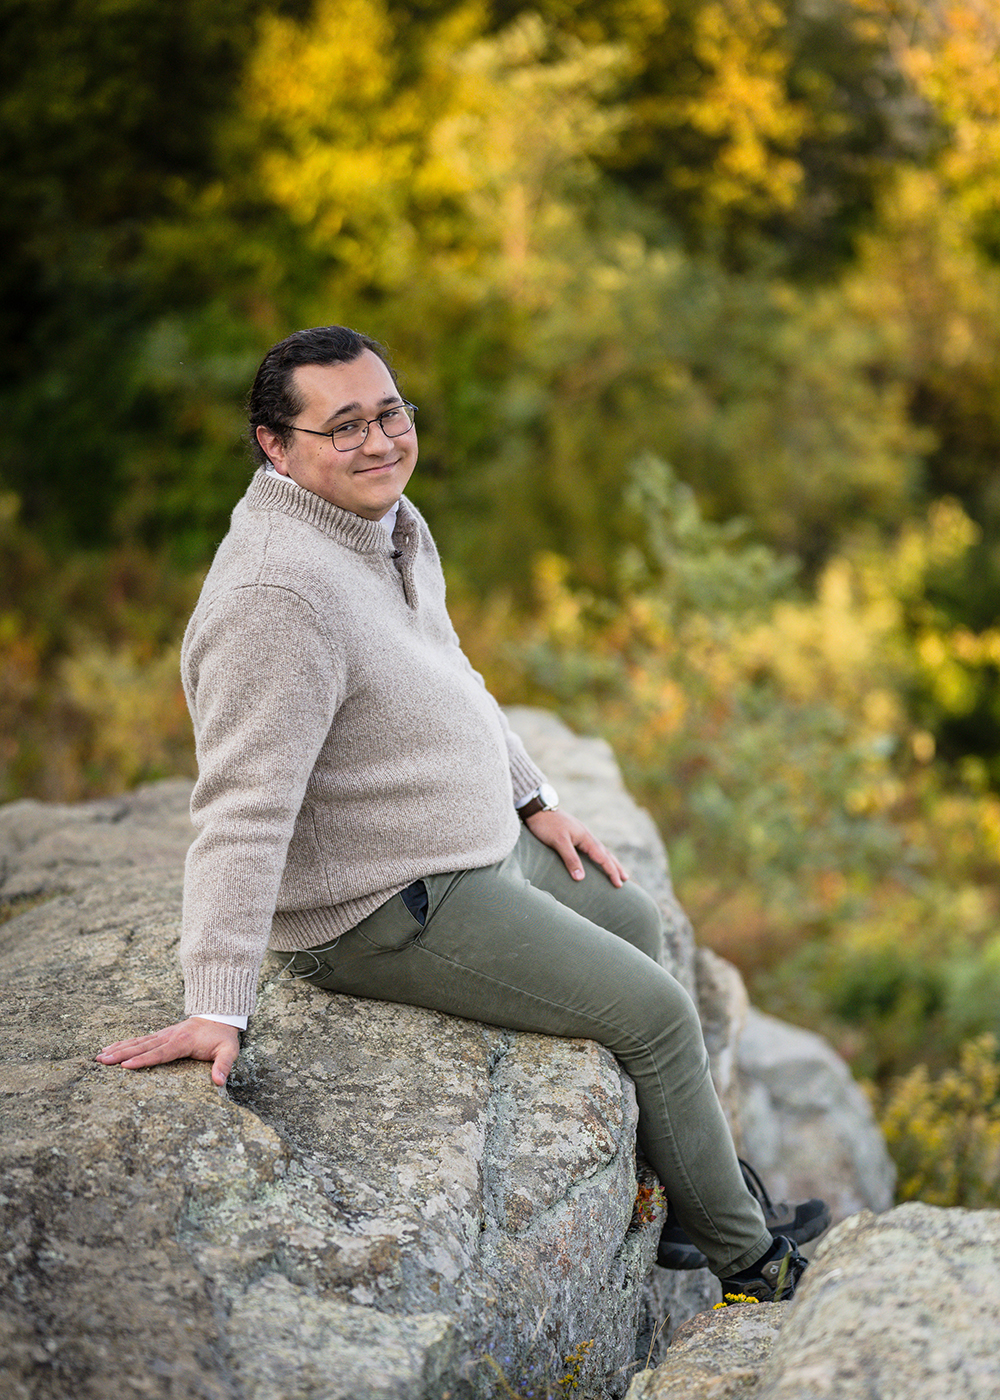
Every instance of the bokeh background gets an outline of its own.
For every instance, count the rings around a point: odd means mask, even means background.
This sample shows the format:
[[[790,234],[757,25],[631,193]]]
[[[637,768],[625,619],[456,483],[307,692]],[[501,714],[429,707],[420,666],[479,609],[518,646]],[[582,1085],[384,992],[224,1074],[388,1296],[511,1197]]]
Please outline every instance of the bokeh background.
[[[177,676],[177,644],[205,568],[250,475],[241,404],[262,350],[298,326],[342,321],[383,338],[420,413],[421,464],[412,486],[447,559],[453,612],[468,650],[501,700],[540,703],[612,741],[632,788],[657,816],[698,935],[739,965],[759,1006],[826,1033],[868,1082],[902,1169],[901,1192],[941,1203],[1000,1204],[1000,874],[1000,0],[279,0],[1,0],[0,133],[4,174],[0,276],[0,799],[77,800],[193,769],[189,727]]]

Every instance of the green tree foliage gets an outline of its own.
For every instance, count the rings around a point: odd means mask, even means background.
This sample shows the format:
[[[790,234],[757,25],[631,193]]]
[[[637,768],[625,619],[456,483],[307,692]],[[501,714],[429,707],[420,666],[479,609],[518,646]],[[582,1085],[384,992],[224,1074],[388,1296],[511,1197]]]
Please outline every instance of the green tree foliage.
[[[996,307],[1000,289],[1000,7],[995,0],[929,7],[904,0],[864,0],[870,11],[870,29],[888,33],[899,69],[907,75],[936,123],[936,138],[924,170],[897,172],[882,194],[881,217],[861,255],[854,295],[869,302],[867,314],[894,321],[913,394],[914,416],[934,430],[938,450],[929,459],[929,481],[934,492],[959,494],[980,523],[994,525],[1000,517],[995,470],[1000,441],[1000,389]]]
[[[196,230],[159,229],[166,252],[194,264],[222,245],[256,248],[244,211],[253,190],[270,233],[296,252],[275,270],[262,258],[246,275],[293,324],[333,318],[360,321],[385,337],[411,372],[407,389],[422,405],[423,467],[414,492],[432,514],[450,556],[485,588],[504,582],[512,554],[557,547],[572,555],[584,577],[605,586],[621,546],[636,543],[636,523],[616,512],[624,463],[640,451],[667,451],[720,516],[744,509],[780,544],[820,557],[844,518],[897,519],[906,506],[922,441],[905,423],[905,385],[890,371],[874,383],[870,365],[885,360],[879,331],[853,315],[837,294],[804,291],[773,275],[728,272],[707,256],[691,258],[661,221],[619,191],[602,170],[637,118],[625,96],[633,57],[623,16],[614,44],[528,14],[492,31],[475,5],[436,12],[404,30],[379,0],[325,0],[304,21],[271,14],[263,24],[230,134],[243,171],[205,194]],[[769,143],[747,116],[732,127],[729,156],[702,174],[703,195],[716,213],[744,199],[778,209],[798,178],[787,162],[771,162]],[[701,17],[720,49],[716,77],[772,122],[799,123],[778,101],[779,57],[760,54],[760,15],[737,42],[716,12]],[[231,504],[225,486],[230,468],[198,403],[186,402],[186,415],[209,439],[181,443],[207,523]],[[147,534],[186,528],[169,514],[170,449],[160,448],[168,480],[137,457],[137,474],[157,487],[138,496],[131,520]],[[206,364],[196,325],[183,345],[175,322],[148,347],[154,357],[165,343],[218,394],[219,355]],[[724,88],[709,85],[698,102],[702,120],[733,108]],[[496,508],[513,498],[521,503],[517,515]]]
[[[0,473],[20,493],[28,525],[87,542],[107,541],[125,453],[146,431],[141,393],[131,369],[137,346],[162,294],[142,257],[148,221],[175,210],[214,172],[216,123],[225,111],[252,35],[258,0],[180,0],[165,6],[148,0],[2,0],[5,40],[0,61],[0,148],[6,178],[0,224],[5,254],[0,267],[0,409],[8,426]]]
[[[813,588],[795,587],[794,570],[741,526],[706,521],[690,492],[663,464],[647,458],[634,464],[629,496],[648,524],[647,546],[624,564],[630,586],[618,597],[603,596],[574,582],[568,563],[551,554],[538,561],[534,610],[461,605],[462,633],[492,685],[506,698],[558,706],[581,730],[603,732],[622,759],[630,785],[655,814],[667,841],[678,890],[702,938],[741,966],[757,1004],[825,1031],[865,1072],[882,1079],[921,1061],[947,1066],[968,1036],[999,1031],[996,861],[1000,846],[1000,799],[979,782],[959,782],[935,764],[935,741],[908,704],[915,675],[924,670],[945,688],[968,645],[968,635],[925,615],[918,646],[912,644],[913,617],[928,575],[967,554],[976,528],[955,502],[940,503],[887,548],[870,534],[827,563]]]
[[[928,6],[893,0],[866,0],[862,11],[871,32],[887,36],[899,71],[905,74],[934,123],[934,139],[921,169],[895,169],[880,195],[879,217],[859,245],[859,257],[843,283],[846,296],[861,320],[893,328],[887,357],[875,359],[873,373],[901,371],[908,387],[910,420],[928,430],[932,443],[924,461],[923,486],[927,496],[955,495],[981,528],[963,560],[928,577],[923,609],[970,630],[962,656],[954,655],[949,685],[923,678],[915,684],[914,703],[938,738],[941,755],[968,765],[982,759],[992,783],[1000,779],[1000,712],[996,698],[1000,675],[990,632],[1000,610],[1000,340],[1000,240],[1000,8],[995,0]]]
[[[899,380],[875,384],[868,370],[879,353],[879,333],[850,315],[836,297],[803,291],[772,277],[727,274],[715,264],[633,235],[618,235],[578,266],[561,299],[536,320],[532,340],[521,349],[525,367],[487,471],[471,461],[464,475],[496,499],[515,489],[522,493],[529,519],[543,523],[542,545],[567,553],[591,583],[606,587],[621,546],[636,543],[638,522],[617,507],[625,464],[640,452],[661,452],[679,464],[711,514],[720,519],[745,512],[773,543],[821,559],[844,521],[861,517],[892,521],[906,508],[923,440],[905,421],[905,387]],[[540,454],[545,472],[525,469]],[[505,527],[502,519],[493,525],[498,546]]]
[[[538,10],[560,28],[586,41],[621,43],[629,56],[622,96],[629,116],[603,166],[644,202],[670,217],[690,247],[718,249],[739,266],[745,265],[759,239],[765,240],[771,253],[806,278],[829,274],[850,254],[854,237],[870,216],[891,166],[927,149],[926,107],[909,93],[884,29],[860,22],[852,0],[823,0],[819,3],[750,3],[746,0],[601,0],[583,7],[556,0],[543,0]],[[508,22],[520,7],[500,0],[491,7],[498,22]]]
[[[909,382],[884,331],[835,291],[809,292],[761,267],[725,270],[707,251],[693,259],[662,215],[703,245],[698,229],[791,247],[790,219],[841,205],[811,188],[810,164],[875,172],[849,116],[844,74],[854,65],[859,90],[900,130],[889,50],[843,12],[690,0],[674,10],[634,0],[524,12],[467,2],[387,7],[382,0],[320,0],[301,12],[252,0],[175,7],[146,24],[145,0],[112,5],[97,37],[79,7],[54,15],[52,52],[34,41],[9,91],[23,123],[38,105],[59,157],[35,162],[68,218],[23,218],[37,240],[23,317],[38,353],[23,345],[9,405],[17,437],[34,440],[50,469],[32,473],[16,451],[2,469],[23,499],[24,516],[93,540],[132,534],[194,560],[217,538],[242,479],[234,443],[241,387],[261,346],[293,325],[335,318],[362,323],[389,340],[424,406],[422,498],[462,563],[486,587],[502,581],[515,539],[524,550],[568,546],[588,579],[605,582],[636,528],[613,512],[624,462],[640,450],[667,452],[718,515],[746,511],[773,540],[818,560],[845,524],[863,515],[890,522],[905,514],[925,440],[907,424]],[[515,494],[524,508],[508,539],[496,506]],[[63,256],[36,253],[47,226],[69,240]],[[81,168],[105,170],[89,203]],[[672,195],[654,192],[651,152]],[[491,524],[487,540],[469,531],[469,518]],[[122,97],[124,63],[140,80]],[[60,120],[78,134],[60,144]]]

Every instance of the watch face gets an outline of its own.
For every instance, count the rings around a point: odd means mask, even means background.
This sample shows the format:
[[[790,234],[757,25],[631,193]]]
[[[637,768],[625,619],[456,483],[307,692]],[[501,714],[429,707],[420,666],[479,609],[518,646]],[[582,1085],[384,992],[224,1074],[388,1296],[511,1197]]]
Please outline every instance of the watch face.
[[[543,805],[543,810],[553,810],[557,808],[559,800],[558,795],[554,787],[547,783],[544,783],[539,786],[538,797]]]

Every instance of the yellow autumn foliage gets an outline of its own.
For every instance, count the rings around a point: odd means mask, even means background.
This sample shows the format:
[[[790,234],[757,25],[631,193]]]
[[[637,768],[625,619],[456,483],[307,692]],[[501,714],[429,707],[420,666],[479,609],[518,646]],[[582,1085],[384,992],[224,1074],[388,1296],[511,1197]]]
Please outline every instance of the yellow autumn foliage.
[[[709,76],[696,95],[677,101],[676,116],[720,143],[710,171],[699,171],[697,179],[709,218],[717,219],[733,206],[754,214],[786,209],[795,202],[804,173],[795,152],[810,123],[805,107],[788,99],[789,52],[780,39],[787,19],[781,6],[768,0],[709,0],[695,12],[692,55]],[[685,173],[689,182],[694,172]]]
[[[876,1095],[876,1112],[899,1170],[897,1193],[899,1200],[917,1199],[942,1207],[961,1206],[972,1209],[1000,1207],[1000,1065],[997,1036],[986,1034],[962,1045],[957,1067],[932,1077],[924,1064],[892,1082],[882,1095]]]

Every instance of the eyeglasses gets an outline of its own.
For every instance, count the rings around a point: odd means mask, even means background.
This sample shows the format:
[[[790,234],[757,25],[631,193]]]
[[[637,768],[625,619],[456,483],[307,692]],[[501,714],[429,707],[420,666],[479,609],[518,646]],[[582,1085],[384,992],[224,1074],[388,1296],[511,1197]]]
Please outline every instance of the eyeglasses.
[[[353,420],[339,424],[331,430],[324,432],[299,427],[295,425],[287,425],[290,429],[330,438],[337,451],[350,451],[360,446],[366,441],[371,425],[377,423],[386,437],[395,438],[404,435],[413,425],[417,410],[416,406],[405,401],[386,410],[371,420]]]

